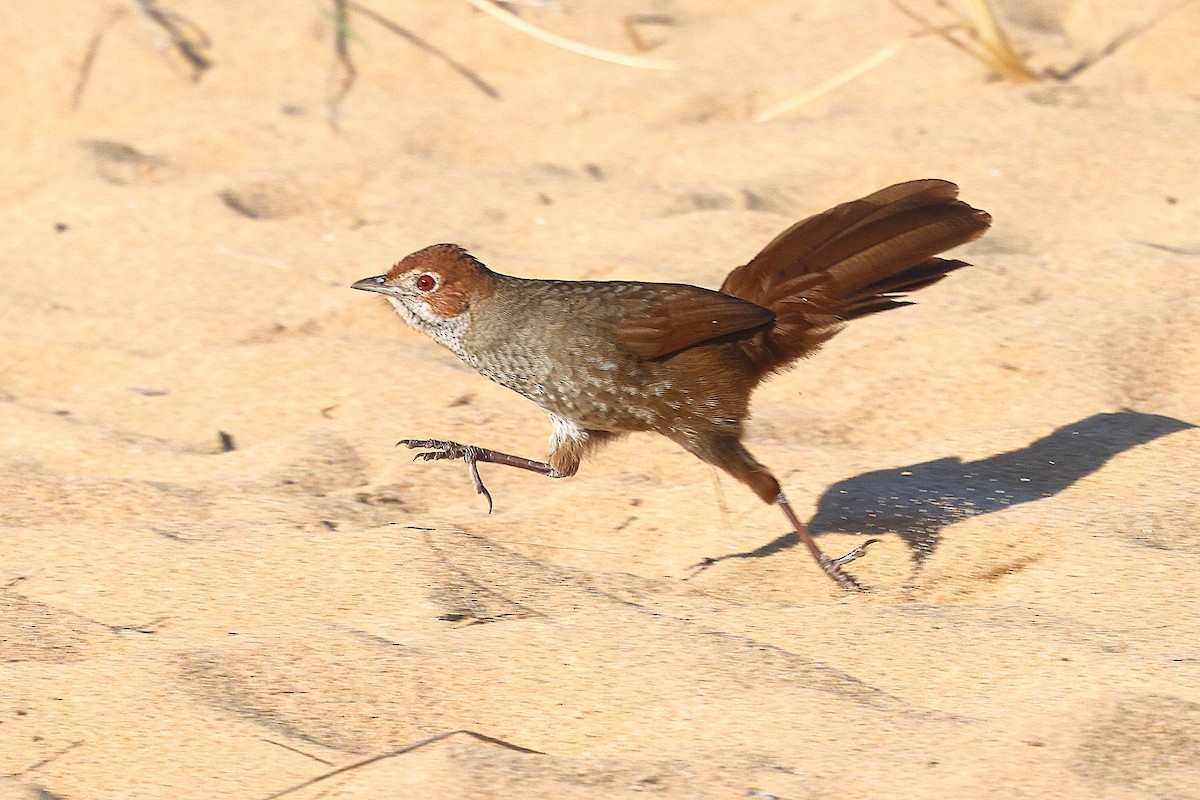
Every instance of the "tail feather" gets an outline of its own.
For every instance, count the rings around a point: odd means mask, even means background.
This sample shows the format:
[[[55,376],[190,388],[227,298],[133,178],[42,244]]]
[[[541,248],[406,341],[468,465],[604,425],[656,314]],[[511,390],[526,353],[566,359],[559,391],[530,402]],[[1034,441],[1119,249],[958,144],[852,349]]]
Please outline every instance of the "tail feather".
[[[859,200],[846,203],[798,223],[782,233],[749,263],[730,272],[720,290],[775,311],[776,321],[762,337],[747,343],[748,353],[764,375],[814,351],[837,332],[847,320],[912,303],[896,296],[933,285],[951,271],[968,265],[964,262],[933,257],[941,252],[976,238],[990,225],[990,216],[956,199],[958,187],[947,181],[928,179],[894,185]]]
[[[887,187],[859,200],[842,204],[796,223],[773,239],[752,261],[730,273],[720,291],[740,296],[739,290],[751,290],[754,283],[778,277],[784,272],[795,273],[794,266],[820,248],[851,233],[860,227],[909,209],[926,205],[954,201],[958,190],[955,184],[936,178],[902,183]]]
[[[932,258],[909,269],[876,282],[844,298],[840,317],[847,321],[879,311],[915,304],[911,301],[899,299],[897,295],[903,295],[928,287],[942,280],[949,272],[970,265],[963,261]]]
[[[911,209],[860,227],[850,234],[842,236],[809,257],[807,268],[827,273],[833,286],[844,292],[853,291],[890,276],[938,253],[967,241],[980,233],[978,212],[966,204],[956,203]]]

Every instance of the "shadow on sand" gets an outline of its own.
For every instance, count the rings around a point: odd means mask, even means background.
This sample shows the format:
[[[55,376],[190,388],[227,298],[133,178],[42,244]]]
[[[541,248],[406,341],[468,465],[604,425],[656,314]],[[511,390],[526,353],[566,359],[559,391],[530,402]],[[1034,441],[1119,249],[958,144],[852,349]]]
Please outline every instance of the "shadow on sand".
[[[1172,433],[1198,426],[1173,418],[1130,411],[1094,415],[1067,425],[1025,447],[968,463],[954,457],[865,473],[834,484],[824,492],[809,526],[812,533],[843,532],[873,535],[896,532],[908,546],[918,566],[936,550],[943,528],[962,520],[1055,495],[1103,466],[1112,456]],[[730,558],[762,558],[799,544],[799,537],[792,531],[755,550],[708,559],[705,566]]]

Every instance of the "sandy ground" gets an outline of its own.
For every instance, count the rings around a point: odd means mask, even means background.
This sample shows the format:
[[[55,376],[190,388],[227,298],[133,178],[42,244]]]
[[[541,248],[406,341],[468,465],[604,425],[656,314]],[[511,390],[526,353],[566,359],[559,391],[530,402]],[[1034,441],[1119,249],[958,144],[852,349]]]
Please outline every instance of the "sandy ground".
[[[535,755],[459,735],[296,792],[290,797],[607,798],[643,793],[675,798],[1200,798],[1200,239],[1200,3],[1000,2],[1012,36],[1037,70],[1094,61],[1070,79],[1014,87],[936,37],[914,38],[878,69],[780,119],[755,123],[753,114],[824,82],[917,29],[888,3],[644,0],[520,8],[524,20],[598,47],[634,52],[620,21],[630,13],[668,18],[638,27],[654,56],[684,65],[663,73],[601,63],[540,44],[459,2],[376,1],[369,6],[447,56],[424,51],[359,13],[351,18],[358,76],[333,131],[325,107],[334,29],[321,4],[162,1],[207,33],[212,66],[197,81],[128,4],[68,0],[9,8],[0,31],[2,276],[0,286],[0,764],[0,798],[262,798],[343,764],[462,728],[541,752]],[[869,533],[882,539],[852,570],[870,591],[847,595],[813,568],[776,511],[664,440],[643,434],[607,448],[568,482],[484,467],[497,509],[488,517],[461,464],[414,464],[392,444],[404,435],[455,438],[541,458],[549,425],[535,405],[482,379],[350,284],[429,242],[458,241],[499,271],[538,277],[667,279],[712,286],[795,218],[916,176],[949,178],[996,219],[991,233],[961,251],[975,266],[920,294],[918,306],[856,322],[816,357],[758,392],[747,444],[776,473],[828,552],[846,551]],[[73,109],[81,67],[94,33],[104,31]]]

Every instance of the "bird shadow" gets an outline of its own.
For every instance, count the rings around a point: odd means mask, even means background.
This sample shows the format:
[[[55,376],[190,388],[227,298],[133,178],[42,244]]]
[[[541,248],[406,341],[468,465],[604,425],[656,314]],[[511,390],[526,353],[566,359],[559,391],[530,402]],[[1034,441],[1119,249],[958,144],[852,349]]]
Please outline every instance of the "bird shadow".
[[[895,533],[905,542],[918,568],[937,548],[944,528],[956,522],[1056,495],[1100,468],[1115,455],[1175,432],[1198,427],[1172,417],[1126,411],[1096,414],[1060,428],[1025,447],[967,463],[954,456],[891,469],[868,472],[834,484],[823,493],[808,528],[814,534],[845,532],[865,535]],[[699,567],[705,568],[728,558],[763,558],[799,544],[797,533],[790,532],[754,550],[707,559]]]

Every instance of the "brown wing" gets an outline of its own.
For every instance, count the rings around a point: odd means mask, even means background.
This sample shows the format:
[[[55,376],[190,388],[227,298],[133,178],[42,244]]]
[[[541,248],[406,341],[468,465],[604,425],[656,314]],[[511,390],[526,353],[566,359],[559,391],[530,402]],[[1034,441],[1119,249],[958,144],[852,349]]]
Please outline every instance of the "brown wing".
[[[642,295],[637,314],[632,312],[634,304],[627,304],[616,332],[617,341],[630,353],[646,359],[658,358],[714,338],[766,325],[775,319],[774,312],[753,303],[724,294],[684,284],[654,284],[637,288]]]

